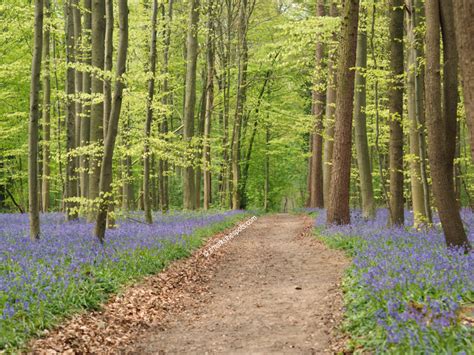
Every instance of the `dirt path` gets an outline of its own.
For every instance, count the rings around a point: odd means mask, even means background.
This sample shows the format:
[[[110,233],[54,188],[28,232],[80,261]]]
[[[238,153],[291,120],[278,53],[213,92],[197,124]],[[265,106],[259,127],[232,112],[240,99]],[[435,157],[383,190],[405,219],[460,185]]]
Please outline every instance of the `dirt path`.
[[[320,243],[304,235],[308,231],[312,221],[307,217],[288,215],[264,216],[222,248],[223,256],[217,260],[213,277],[209,279],[205,292],[198,296],[197,305],[168,319],[164,328],[151,329],[130,351],[140,353],[221,353],[225,354],[274,353],[298,353],[313,354],[331,353],[337,336],[335,328],[341,317],[341,294],[339,286],[341,276],[347,261],[339,252],[327,249]]]

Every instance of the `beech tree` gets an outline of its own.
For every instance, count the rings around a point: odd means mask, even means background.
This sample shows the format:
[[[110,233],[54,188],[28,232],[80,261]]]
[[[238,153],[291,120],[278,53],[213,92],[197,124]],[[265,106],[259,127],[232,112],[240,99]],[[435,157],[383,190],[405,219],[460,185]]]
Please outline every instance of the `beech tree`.
[[[352,122],[355,74],[353,69],[356,61],[356,54],[359,12],[359,0],[344,0],[342,32],[341,42],[338,56],[337,85],[337,93],[335,119],[335,128],[334,139],[337,144],[335,144],[333,155],[333,165],[329,203],[327,214],[327,224],[346,224],[350,223],[350,217],[349,200],[352,134]]]
[[[106,138],[104,144],[104,153],[101,166],[100,177],[100,200],[95,229],[95,234],[101,243],[104,243],[108,209],[112,198],[111,194],[112,190],[112,165],[115,145],[122,105],[123,95],[125,84],[123,76],[126,70],[126,64],[127,60],[129,27],[128,24],[128,0],[119,0],[118,6],[119,10],[119,43],[117,53],[115,83],[112,99],[112,103]]]
[[[38,184],[38,152],[39,118],[40,114],[39,109],[39,102],[40,80],[43,39],[44,5],[43,0],[35,0],[34,40],[34,46],[31,70],[30,101],[29,116],[29,130],[28,151],[29,155],[28,164],[29,207],[30,229],[30,237],[32,240],[39,239],[40,233],[39,207]]]

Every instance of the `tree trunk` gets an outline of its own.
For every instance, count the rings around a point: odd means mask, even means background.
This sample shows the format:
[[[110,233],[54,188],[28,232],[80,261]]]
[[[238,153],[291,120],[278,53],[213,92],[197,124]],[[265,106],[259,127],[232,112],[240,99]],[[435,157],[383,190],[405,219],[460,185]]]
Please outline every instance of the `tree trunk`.
[[[76,204],[73,200],[77,195],[77,188],[76,184],[77,180],[75,176],[76,172],[75,162],[76,160],[72,155],[76,146],[75,137],[76,132],[75,128],[76,120],[76,115],[74,98],[75,90],[75,71],[73,67],[75,61],[74,54],[75,47],[74,30],[73,4],[72,0],[68,0],[65,4],[66,36],[66,86],[66,135],[67,139],[66,148],[66,194],[65,198],[66,214],[67,221],[77,218]]]
[[[163,58],[163,72],[164,76],[163,85],[163,97],[162,101],[163,105],[167,106],[171,104],[171,94],[169,88],[169,82],[168,78],[169,72],[169,51],[171,35],[171,24],[173,13],[173,0],[168,0],[168,14],[166,18],[164,5],[162,8],[163,23],[165,24],[165,32]],[[169,209],[169,201],[168,192],[169,188],[168,168],[168,161],[160,158],[159,163],[159,171],[158,175],[159,183],[159,193],[160,207],[163,213]],[[160,125],[160,130],[163,135],[168,133],[168,115],[163,115],[161,124]]]
[[[51,133],[51,87],[50,64],[50,26],[48,25],[44,27],[43,38],[42,59],[44,67],[43,82],[43,101],[42,122],[43,134],[42,159],[43,163],[42,184],[42,212],[48,212],[50,205],[50,155]],[[51,18],[51,11],[50,0],[44,0],[44,6],[47,19]]]
[[[35,0],[34,42],[34,48],[33,52],[31,76],[30,96],[29,119],[29,141],[28,177],[29,195],[29,209],[30,231],[30,238],[33,240],[39,239],[40,233],[39,208],[38,187],[38,153],[39,119],[40,114],[39,109],[39,96],[42,52],[43,40],[43,30],[44,4],[43,0]]]
[[[157,32],[158,0],[153,0],[153,6],[151,24],[151,38],[150,45],[148,75],[150,76],[148,82],[147,113],[145,125],[144,157],[144,172],[143,176],[145,217],[146,223],[152,224],[152,205],[150,189],[150,177],[151,169],[150,158],[151,160],[150,143],[151,129],[153,118],[153,102],[155,91],[156,60],[157,56]]]
[[[104,153],[101,166],[100,183],[100,200],[96,223],[95,234],[101,243],[104,243],[108,208],[112,199],[112,175],[113,171],[112,167],[115,144],[118,128],[123,96],[123,90],[125,85],[123,76],[126,70],[127,55],[128,47],[128,7],[127,0],[118,0],[119,12],[119,44],[117,53],[116,72],[116,77],[111,110],[107,133],[104,146]]]
[[[410,176],[412,199],[412,206],[414,217],[414,227],[416,228],[426,222],[427,218],[424,203],[424,194],[422,180],[420,156],[420,144],[419,109],[417,105],[416,81],[417,77],[417,57],[415,31],[416,30],[414,21],[415,15],[415,8],[413,4],[413,0],[410,0],[409,9],[406,16],[407,28],[407,42],[409,47],[407,57],[407,102],[408,118],[410,123],[409,144],[411,158],[410,159]]]
[[[110,117],[112,96],[112,85],[110,76],[111,74],[113,62],[113,37],[114,21],[113,4],[113,0],[105,0],[105,16],[106,20],[105,35],[105,45],[104,68],[105,75],[103,85],[104,104],[103,105],[104,109],[103,118],[103,134],[105,138],[107,132],[108,126],[108,121]]]
[[[238,51],[239,71],[238,78],[237,99],[233,132],[231,155],[232,181],[232,207],[235,211],[241,208],[240,183],[241,185],[240,176],[241,178],[240,166],[242,125],[245,105],[246,105],[247,87],[248,48],[247,39],[247,29],[248,21],[247,14],[248,0],[242,0],[240,4],[239,13],[239,30],[238,34],[239,40]]]
[[[82,98],[83,76],[82,70],[76,67],[74,71],[75,75],[75,127],[74,136],[75,148],[80,147],[82,115]],[[82,32],[81,13],[79,0],[74,0],[72,3],[73,20],[74,28],[74,49],[75,63],[80,65],[82,62],[82,49],[81,45],[82,39],[81,40]],[[79,197],[81,193],[80,182],[78,178],[79,169],[79,157],[75,155],[74,159],[75,175],[74,183],[74,188],[76,189],[75,196]]]
[[[316,46],[315,63],[315,75],[314,86],[312,94],[312,111],[315,121],[312,137],[313,138],[312,149],[310,195],[310,208],[324,208],[323,177],[323,121],[325,93],[323,73],[324,45],[322,40],[318,39]],[[318,0],[316,7],[316,16],[319,18],[325,17],[324,0]]]
[[[458,55],[456,45],[456,37],[455,33],[453,7],[452,0],[444,0],[440,2],[441,24],[441,29],[443,44],[443,92],[442,96],[443,104],[442,118],[445,124],[446,136],[446,166],[447,174],[451,184],[454,186],[454,161],[456,152],[457,122],[457,111],[459,98],[458,91]]]
[[[464,103],[466,114],[466,120],[470,134],[470,141],[472,162],[474,162],[474,65],[473,61],[474,45],[474,20],[474,2],[471,0],[452,0],[456,33],[456,40],[462,81],[463,87]]]
[[[455,199],[454,190],[447,173],[445,161],[447,156],[446,143],[446,134],[443,122],[441,109],[440,50],[440,5],[439,0],[428,0],[426,3],[426,119],[428,131],[428,151],[431,169],[431,174],[433,182],[433,192],[437,208],[444,232],[447,245],[451,247],[459,247],[463,248],[467,251],[470,247]]]
[[[81,124],[80,143],[83,148],[89,145],[90,141],[90,119],[91,101],[90,97],[91,93],[91,75],[89,71],[85,71],[83,74],[83,83],[82,87],[84,98],[83,103]],[[84,0],[83,6],[84,8],[84,22],[82,40],[82,52],[84,64],[90,67],[92,63],[91,60],[91,28],[92,24],[91,5],[91,0]],[[82,153],[79,158],[80,170],[80,187],[82,200],[84,201],[89,198],[89,158],[88,154]]]
[[[403,171],[403,129],[402,125],[403,115],[403,83],[402,79],[404,70],[403,26],[404,16],[404,11],[403,0],[390,0],[390,36],[391,40],[390,61],[392,76],[389,93],[390,131],[390,144],[389,148],[390,164],[390,213],[391,211],[390,222],[393,225],[403,225],[404,221],[404,205],[403,184],[404,180]]]
[[[94,102],[91,106],[90,123],[90,141],[93,146],[93,154],[89,161],[90,168],[89,181],[89,196],[93,204],[88,218],[92,220],[95,214],[99,195],[99,186],[101,170],[100,164],[103,153],[103,120],[104,114],[103,91],[103,81],[100,75],[92,75],[91,91],[93,96],[98,96],[102,100]],[[92,52],[91,56],[93,68],[101,72],[104,70],[105,52],[105,0],[92,0],[92,30],[91,34]]]
[[[363,217],[367,219],[371,219],[375,217],[375,206],[373,192],[372,174],[371,170],[367,134],[366,111],[366,80],[365,75],[367,67],[367,44],[366,15],[364,12],[361,27],[358,35],[357,54],[356,64],[357,70],[355,76],[355,104],[354,113],[355,139],[357,155],[357,162],[360,178],[360,188],[361,192]]]
[[[341,43],[338,56],[337,93],[335,120],[335,132],[334,139],[335,143],[333,157],[333,165],[329,203],[327,214],[327,220],[328,224],[346,224],[350,223],[350,211],[349,206],[350,190],[351,149],[352,137],[352,121],[354,90],[354,68],[356,60],[357,39],[359,12],[359,0],[345,0],[344,6]]]
[[[214,12],[214,0],[208,0],[208,11],[209,15],[208,22],[207,47],[207,81],[206,112],[204,126],[203,149],[203,162],[204,166],[203,173],[204,187],[203,206],[204,210],[208,210],[210,208],[212,193],[211,174],[210,170],[211,162],[210,140],[211,128],[211,124],[214,107],[214,63],[215,59],[214,50],[215,45],[214,42],[215,25]]]
[[[331,177],[332,167],[332,159],[334,144],[334,116],[335,112],[337,79],[336,66],[337,58],[336,60],[337,48],[334,44],[335,48],[331,48],[330,51],[328,63],[328,80],[326,94],[326,107],[325,128],[324,151],[323,156],[324,160],[323,165],[323,179],[324,201],[324,206],[329,206],[329,197]],[[337,3],[332,0],[330,8],[330,17],[337,17],[338,15]],[[332,38],[334,43],[338,43],[338,32],[334,32]]]
[[[264,208],[265,212],[269,212],[269,203],[270,181],[270,137],[271,139],[270,132],[270,127],[269,123],[266,124],[265,145],[265,172],[264,195]]]
[[[196,75],[198,48],[198,33],[199,11],[200,4],[199,0],[191,0],[189,6],[189,21],[187,37],[187,57],[186,78],[185,93],[183,137],[189,148],[191,148],[191,141],[194,135],[194,116],[196,97]],[[194,210],[196,207],[195,190],[195,174],[192,160],[184,170],[183,203],[184,208]]]

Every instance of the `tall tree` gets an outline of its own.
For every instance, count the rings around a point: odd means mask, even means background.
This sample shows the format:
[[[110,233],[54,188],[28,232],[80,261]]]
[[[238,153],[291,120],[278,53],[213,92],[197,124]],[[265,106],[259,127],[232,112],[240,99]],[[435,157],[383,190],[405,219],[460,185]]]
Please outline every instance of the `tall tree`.
[[[354,90],[354,80],[355,74],[353,69],[356,61],[356,54],[359,12],[359,0],[345,0],[344,3],[342,33],[341,42],[338,57],[337,84],[338,82],[335,119],[335,130],[334,137],[335,143],[333,155],[333,165],[329,204],[327,214],[327,220],[328,224],[346,224],[350,223],[349,195],[350,185],[351,152],[352,134],[352,121]]]
[[[83,95],[83,100],[80,139],[80,144],[82,148],[88,146],[90,142],[90,132],[91,90],[91,73],[90,68],[92,64],[91,55],[92,8],[91,0],[83,0],[83,9],[84,15],[82,41],[82,54],[84,65],[89,68],[83,72],[83,83],[82,87]],[[80,187],[82,200],[85,200],[89,198],[89,160],[88,154],[82,152],[79,159],[80,171]]]
[[[322,38],[319,38],[316,45],[315,62],[315,77],[314,86],[312,94],[312,113],[315,120],[314,129],[312,133],[312,149],[310,189],[310,208],[324,208],[323,179],[323,121],[325,93],[323,73],[323,63],[325,47]],[[316,13],[317,18],[323,18],[325,15],[325,9],[324,0],[317,0]]]
[[[390,145],[389,149],[390,171],[390,222],[394,225],[403,225],[404,221],[404,198],[403,185],[404,181],[403,172],[403,129],[402,125],[403,115],[403,92],[404,52],[403,44],[404,20],[404,4],[403,0],[390,0],[389,6],[390,18],[390,64],[392,75],[389,92],[390,132]]]
[[[28,152],[29,156],[28,163],[29,208],[30,232],[30,237],[32,240],[39,239],[40,232],[39,209],[38,186],[38,154],[39,118],[40,114],[39,109],[39,98],[43,36],[44,8],[44,4],[43,0],[35,0],[34,41],[34,45],[32,61],[29,111],[29,129]]]
[[[203,207],[206,211],[210,208],[212,192],[211,175],[210,169],[211,163],[210,139],[211,133],[211,125],[214,106],[214,82],[215,68],[214,64],[215,58],[215,38],[214,40],[215,32],[215,18],[215,6],[213,0],[208,0],[207,49],[206,55],[207,67],[206,112],[204,126],[203,149],[203,154],[204,170],[203,168],[204,192]]]
[[[80,147],[82,115],[82,100],[83,78],[83,73],[80,67],[82,63],[82,18],[79,0],[73,0],[72,5],[73,19],[74,51],[74,57],[76,66],[74,70],[75,78],[75,93],[74,97],[75,101],[75,113],[74,138],[75,148]],[[80,196],[80,182],[78,178],[79,166],[80,161],[79,157],[75,154],[74,159],[74,180],[75,196]]]
[[[248,60],[248,46],[247,37],[248,15],[248,0],[243,0],[240,2],[239,13],[238,38],[238,65],[239,69],[238,76],[237,98],[232,138],[231,160],[232,184],[232,209],[241,209],[241,198],[240,194],[241,190],[240,183],[241,173],[240,169],[241,147],[242,125],[247,96],[247,82]]]
[[[440,76],[441,72],[440,61],[440,0],[426,0],[426,7],[426,118],[428,133],[428,152],[431,169],[431,175],[433,182],[433,192],[437,208],[444,232],[447,245],[455,247],[461,247],[468,251],[470,247],[456,201],[454,191],[454,187],[449,178],[446,168],[446,162],[447,154],[445,125],[443,121],[441,106],[441,80]]]
[[[420,118],[421,111],[417,101],[417,81],[418,65],[416,35],[416,24],[415,26],[416,10],[413,0],[410,0],[406,13],[407,33],[407,42],[408,46],[407,57],[407,103],[408,117],[410,124],[409,142],[410,152],[410,177],[411,187],[412,207],[414,215],[414,226],[417,227],[426,221],[427,217],[424,200],[424,192],[421,167],[422,162],[420,152],[421,147],[420,138]]]
[[[92,76],[91,87],[92,101],[90,117],[90,142],[94,145],[89,162],[89,197],[95,205],[99,196],[99,186],[101,169],[100,165],[102,153],[103,135],[104,102],[103,97],[103,83],[102,76],[104,68],[105,54],[105,0],[92,0],[92,6],[91,55],[92,66],[95,71]],[[89,215],[89,219],[92,219],[95,214],[95,208],[92,208]]]
[[[153,6],[151,24],[151,36],[149,57],[148,72],[149,77],[148,82],[147,112],[145,124],[144,158],[144,172],[143,177],[144,197],[145,219],[147,223],[152,224],[152,205],[150,187],[151,160],[150,143],[151,129],[153,118],[153,102],[155,91],[156,62],[157,56],[157,29],[158,7],[158,0],[153,0]]]
[[[194,135],[194,115],[196,99],[196,77],[198,46],[198,31],[200,0],[190,0],[189,7],[189,20],[187,36],[187,45],[186,43],[187,53],[186,82],[185,89],[184,118],[183,137],[189,148],[191,147],[191,142]],[[187,162],[190,164],[184,169],[183,194],[183,204],[185,209],[196,209],[195,188],[195,175],[193,162]]]
[[[324,137],[323,172],[324,205],[327,207],[329,203],[329,195],[331,179],[332,163],[332,159],[334,143],[334,119],[336,99],[337,73],[336,69],[337,57],[336,59],[337,52],[338,32],[334,31],[332,35],[332,39],[334,43],[333,48],[329,48],[328,69],[328,75],[326,95],[326,114],[324,127],[325,131]],[[337,1],[331,1],[330,10],[330,17],[338,17],[338,12]]]
[[[74,199],[77,194],[76,177],[75,179],[76,170],[74,154],[75,144],[76,107],[74,98],[75,92],[75,75],[74,64],[75,60],[74,53],[75,46],[74,35],[74,28],[73,5],[72,0],[66,0],[65,5],[66,35],[66,86],[66,134],[67,138],[66,147],[66,197],[66,216],[67,220],[71,220],[77,217],[77,211],[75,211],[75,203]]]
[[[42,156],[43,165],[42,176],[42,208],[43,212],[48,212],[50,205],[50,175],[51,171],[50,162],[51,126],[51,84],[50,61],[50,24],[48,23],[44,26],[43,37],[42,59],[44,68],[43,73],[43,99],[42,122],[43,135]],[[51,15],[51,9],[50,0],[44,0],[45,16],[49,21]]]
[[[357,154],[357,163],[360,179],[360,185],[362,201],[362,210],[364,218],[373,218],[375,215],[375,207],[370,159],[367,135],[366,108],[366,80],[367,58],[367,33],[366,22],[367,16],[365,7],[362,12],[360,28],[358,35],[356,64],[357,70],[355,76],[355,100],[354,115],[355,137],[355,142]]]
[[[459,61],[463,87],[464,102],[466,113],[466,119],[470,132],[470,141],[472,162],[474,162],[474,66],[472,61],[474,50],[474,44],[472,39],[474,38],[474,21],[471,20],[474,18],[474,3],[470,0],[452,0],[456,33],[456,40],[459,57]]]
[[[119,43],[117,53],[115,81],[110,118],[108,125],[107,133],[104,144],[104,152],[101,166],[100,177],[100,200],[96,223],[95,234],[101,243],[104,242],[108,210],[112,196],[112,167],[115,144],[118,129],[123,97],[123,91],[125,86],[124,75],[126,69],[128,46],[128,0],[118,0],[119,14]]]
[[[111,108],[112,100],[112,89],[111,74],[113,62],[113,39],[114,21],[113,0],[105,0],[105,43],[104,66],[103,97],[104,102],[103,105],[103,128],[104,136],[105,138],[108,127],[108,121],[110,117]]]

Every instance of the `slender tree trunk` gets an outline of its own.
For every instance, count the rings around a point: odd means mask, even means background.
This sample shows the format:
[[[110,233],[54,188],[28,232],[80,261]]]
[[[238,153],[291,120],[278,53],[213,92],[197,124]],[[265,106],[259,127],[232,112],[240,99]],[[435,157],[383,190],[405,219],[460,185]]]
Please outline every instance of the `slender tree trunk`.
[[[82,100],[83,74],[81,69],[75,68],[74,72],[75,74],[75,129],[74,136],[75,148],[80,147],[80,141],[82,117]],[[79,0],[74,0],[72,4],[74,31],[74,41],[75,63],[80,65],[82,62],[82,50],[81,46],[82,38],[81,40],[82,32],[81,13]],[[74,188],[76,189],[75,196],[79,197],[81,195],[80,182],[78,178],[79,168],[79,158],[76,154],[74,158],[74,165],[75,169],[74,176],[75,176],[74,183]]]
[[[466,120],[470,134],[470,141],[472,162],[474,162],[474,67],[473,63],[474,43],[474,20],[474,2],[471,0],[452,0],[453,6],[456,34],[456,39],[463,89],[465,112],[466,110]]]
[[[67,221],[77,218],[76,204],[73,200],[77,195],[77,188],[76,184],[77,180],[75,176],[76,172],[75,159],[72,155],[76,146],[75,137],[76,132],[75,128],[76,120],[76,115],[74,98],[75,94],[75,72],[73,65],[75,61],[74,54],[75,47],[74,34],[73,0],[68,0],[65,4],[66,34],[66,62],[67,66],[66,71],[66,134],[67,138],[66,149],[67,156],[66,161],[66,194],[65,198],[66,214]]]
[[[265,212],[269,212],[269,203],[270,181],[270,137],[271,139],[270,132],[270,126],[267,122],[266,128],[265,141],[265,174],[264,197],[264,208]]]
[[[337,79],[336,66],[337,58],[336,60],[337,49],[335,45],[335,49],[330,49],[328,64],[328,80],[326,94],[326,106],[325,129],[324,149],[323,156],[324,160],[323,165],[323,179],[324,201],[324,206],[329,206],[329,197],[331,177],[332,167],[332,159],[334,144],[334,116],[335,112]],[[337,3],[332,0],[330,8],[330,17],[337,17],[338,15]],[[333,40],[336,44],[338,40],[338,32],[333,32]]]
[[[171,23],[173,15],[173,0],[168,0],[167,19],[163,8],[163,22],[165,25],[165,31],[163,63],[163,72],[164,76],[163,85],[163,98],[162,103],[166,106],[171,104],[171,94],[169,88],[169,81],[168,77],[169,73],[169,51],[171,35]],[[159,163],[159,171],[158,175],[159,183],[159,193],[160,207],[163,212],[167,211],[169,208],[169,201],[168,192],[169,188],[168,167],[168,161],[160,158]],[[161,133],[166,135],[168,132],[168,119],[167,115],[163,115],[161,124],[160,125],[160,129]]]
[[[390,35],[391,41],[390,62],[392,74],[392,79],[389,92],[390,130],[390,146],[389,150],[390,162],[390,210],[391,214],[390,223],[393,225],[403,225],[404,221],[403,168],[403,129],[402,125],[403,115],[403,83],[402,79],[404,70],[403,28],[404,14],[403,0],[390,0]]]
[[[202,149],[202,141],[204,133],[205,118],[207,109],[206,107],[207,103],[207,68],[203,67],[201,75],[202,89],[200,102],[200,106],[198,117],[198,125],[196,135],[198,138],[198,143],[196,147],[196,152],[195,159],[197,163],[195,170],[195,205],[196,209],[201,209],[201,196],[202,174],[202,168],[201,168],[203,160]]]
[[[371,169],[367,134],[366,111],[366,80],[365,75],[367,67],[367,41],[366,18],[366,13],[364,13],[358,36],[357,53],[356,65],[357,69],[355,76],[355,98],[354,117],[356,152],[357,150],[357,165],[359,170],[363,217],[367,219],[371,219],[375,217],[375,206],[373,192],[372,174]]]
[[[349,207],[350,191],[351,148],[352,138],[352,121],[354,90],[354,78],[355,74],[353,69],[356,61],[356,57],[359,11],[359,0],[346,0],[344,3],[341,44],[338,56],[337,94],[335,120],[335,144],[333,156],[333,165],[331,185],[329,204],[327,214],[327,220],[328,224],[346,224],[350,223],[350,211]]]
[[[43,37],[42,59],[44,67],[43,82],[43,101],[42,122],[43,134],[42,159],[43,163],[42,184],[42,208],[43,212],[48,212],[50,205],[50,174],[51,170],[50,165],[51,124],[51,87],[50,64],[50,25],[44,26]],[[45,0],[44,5],[46,17],[49,19],[51,16],[51,11],[50,0]]]
[[[214,53],[215,49],[214,38],[215,31],[214,28],[215,24],[214,13],[214,0],[208,0],[208,10],[209,14],[208,23],[207,46],[207,52],[206,56],[207,64],[207,79],[206,112],[204,126],[203,149],[203,161],[204,167],[203,171],[204,189],[203,207],[206,211],[210,208],[212,192],[211,175],[210,169],[211,163],[210,139],[211,131],[211,124],[214,107],[214,76],[215,72],[214,65],[215,57]]]
[[[148,75],[150,76],[148,80],[147,114],[146,118],[145,127],[144,156],[144,172],[143,177],[145,218],[146,222],[150,224],[152,223],[152,205],[150,189],[150,176],[151,170],[150,157],[151,159],[150,144],[151,129],[153,118],[153,102],[155,91],[156,60],[157,56],[157,32],[158,0],[153,0],[153,6],[151,24],[151,38],[150,45]]]
[[[91,101],[90,97],[91,93],[91,77],[90,70],[83,71],[83,83],[82,88],[84,97],[83,102],[80,138],[80,143],[83,148],[89,145],[90,141],[90,119]],[[84,22],[82,40],[82,51],[83,61],[86,66],[90,67],[92,63],[91,60],[91,29],[92,23],[91,4],[91,0],[84,0],[83,4],[84,10]],[[88,154],[82,153],[80,156],[80,187],[82,200],[84,201],[89,198],[89,158]]]
[[[416,31],[416,36],[417,62],[419,63],[419,67],[416,72],[416,99],[417,115],[419,130],[419,136],[420,150],[419,154],[420,158],[420,167],[421,179],[423,187],[425,214],[430,224],[432,221],[432,214],[430,197],[431,195],[428,180],[428,171],[427,167],[428,163],[426,145],[425,122],[425,114],[424,67],[424,39],[420,31]],[[415,7],[413,12],[412,10],[413,21],[415,28],[420,28],[425,25],[423,19],[424,13],[424,4],[423,0],[415,0]]]
[[[187,57],[186,78],[185,93],[184,120],[183,137],[189,148],[191,148],[191,141],[194,135],[194,116],[196,97],[196,73],[198,49],[198,36],[199,10],[200,4],[199,0],[191,0],[189,6],[189,24],[187,38]],[[195,184],[195,173],[192,160],[185,169],[184,174],[183,199],[183,205],[185,209],[196,209],[196,204],[195,193],[196,189]]]
[[[92,75],[91,91],[93,96],[97,96],[96,101],[91,105],[90,134],[90,142],[94,145],[93,154],[89,161],[90,168],[89,183],[89,197],[92,201],[93,205],[90,212],[89,219],[93,219],[96,211],[97,200],[99,196],[99,187],[101,168],[100,164],[103,153],[103,121],[104,113],[103,90],[103,81],[100,75]],[[92,0],[92,30],[91,34],[92,52],[91,56],[93,68],[102,72],[104,70],[105,52],[105,0]]]
[[[105,45],[104,68],[105,76],[103,84],[103,93],[104,97],[103,112],[103,128],[104,136],[105,138],[108,127],[108,121],[110,117],[112,96],[112,84],[110,76],[111,74],[113,62],[113,37],[114,21],[113,4],[113,0],[105,0],[105,16],[106,20],[105,31]]]
[[[123,181],[122,194],[122,208],[126,211],[132,210],[134,207],[133,182],[132,162],[132,158],[129,152],[131,147],[130,138],[130,131],[131,127],[130,120],[130,102],[127,108],[126,119],[124,123],[124,127],[123,138],[126,151],[125,156],[122,163],[123,165],[123,170],[122,177]]]
[[[33,52],[31,76],[30,96],[29,119],[29,148],[28,171],[29,201],[30,238],[33,240],[39,239],[40,233],[39,208],[38,187],[38,152],[39,118],[40,114],[39,109],[39,95],[43,38],[44,3],[43,0],[35,0],[34,42],[34,48]]]
[[[235,211],[241,208],[240,183],[241,174],[240,167],[241,145],[242,124],[243,122],[244,109],[246,104],[247,88],[248,47],[247,38],[247,29],[248,19],[247,15],[248,5],[248,0],[242,0],[240,4],[239,15],[239,34],[238,32],[239,42],[238,52],[239,58],[239,71],[237,95],[237,99],[233,132],[231,156],[232,178],[232,207]]]
[[[422,127],[419,127],[419,111],[417,105],[416,82],[417,64],[417,56],[415,34],[414,13],[415,9],[413,4],[413,0],[410,0],[409,8],[406,16],[408,49],[407,60],[407,101],[408,117],[410,124],[410,131],[409,135],[410,141],[410,177],[412,197],[412,206],[414,217],[414,227],[416,228],[427,221],[424,203],[424,194],[422,180],[420,156],[420,140],[419,131]]]
[[[431,174],[433,182],[433,192],[437,208],[444,232],[447,245],[453,247],[462,247],[467,251],[470,247],[455,198],[453,186],[447,174],[445,161],[447,156],[445,126],[443,121],[441,108],[440,49],[440,4],[439,0],[427,0],[426,5],[426,117],[428,132],[428,151],[431,169]]]
[[[116,77],[111,110],[107,133],[104,146],[104,153],[101,166],[100,183],[100,200],[96,223],[95,234],[101,243],[104,243],[108,208],[110,204],[112,189],[112,182],[113,172],[112,167],[115,144],[118,128],[121,109],[123,96],[123,90],[125,85],[123,76],[126,70],[128,43],[128,7],[127,0],[118,0],[119,12],[119,44],[117,53],[116,72]]]
[[[443,92],[442,96],[443,102],[443,106],[442,117],[445,125],[446,135],[446,166],[447,174],[451,184],[454,186],[454,161],[456,152],[457,122],[457,111],[459,99],[458,90],[458,55],[456,45],[456,40],[454,24],[453,4],[451,0],[440,1],[441,24],[441,28],[443,44]]]
[[[323,72],[324,46],[323,42],[320,38],[316,44],[315,67],[315,78],[312,96],[312,111],[315,121],[313,134],[311,170],[310,208],[324,208],[323,177],[323,119],[325,94]],[[319,18],[325,17],[324,0],[318,0],[316,7],[316,16]]]

